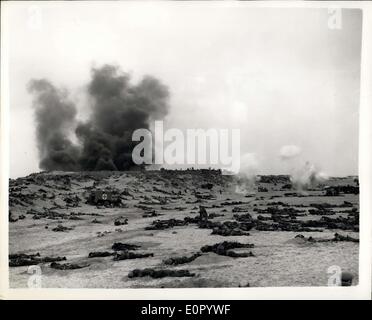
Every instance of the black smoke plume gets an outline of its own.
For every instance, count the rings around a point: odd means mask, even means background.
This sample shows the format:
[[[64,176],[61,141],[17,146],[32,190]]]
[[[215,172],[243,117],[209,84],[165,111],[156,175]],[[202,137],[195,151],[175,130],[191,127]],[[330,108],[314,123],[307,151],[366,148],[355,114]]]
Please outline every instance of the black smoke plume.
[[[132,132],[137,129],[149,129],[150,120],[162,119],[168,113],[168,88],[155,78],[148,76],[144,77],[138,84],[131,84],[129,75],[121,71],[117,66],[106,65],[100,68],[92,68],[92,79],[88,86],[88,92],[92,112],[88,122],[75,123],[76,109],[72,103],[67,102],[58,90],[45,80],[32,81],[30,87],[37,95],[35,100],[36,110],[38,146],[41,158],[40,167],[47,170],[126,170],[136,165],[132,162],[132,150],[138,142],[132,142]],[[70,131],[75,125],[75,131],[79,144],[74,146],[69,138]],[[54,142],[44,137],[58,137],[60,140]],[[42,83],[47,84],[47,89],[43,88]]]
[[[78,156],[79,152],[78,147],[73,145],[69,139],[69,135],[75,123],[75,118],[77,113],[75,105],[67,99],[66,93],[57,89],[49,82],[44,80],[32,80],[29,84],[29,91],[35,95],[34,105],[35,107],[35,115],[37,126],[37,142],[40,160],[39,166],[43,169],[50,170],[75,170],[78,165]]]

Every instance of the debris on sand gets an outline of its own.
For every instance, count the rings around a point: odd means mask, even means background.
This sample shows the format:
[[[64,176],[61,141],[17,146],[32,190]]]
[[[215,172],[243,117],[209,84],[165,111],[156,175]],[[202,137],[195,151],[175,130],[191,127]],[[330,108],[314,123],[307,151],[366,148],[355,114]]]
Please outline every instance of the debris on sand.
[[[71,227],[66,227],[60,224],[58,226],[52,229],[52,231],[57,232],[63,232],[71,230],[73,230],[73,228]]]
[[[188,263],[194,261],[194,260],[202,255],[201,253],[196,253],[188,257],[186,256],[179,257],[175,257],[169,258],[163,261],[164,264],[169,265],[176,265]]]
[[[277,220],[276,222],[272,223],[267,223],[263,222],[259,219],[256,224],[255,229],[261,231],[285,231],[306,232],[323,232],[323,230],[314,228],[314,226],[302,226],[303,222],[299,223],[294,223],[290,221]]]
[[[82,200],[81,198],[80,198],[76,195],[69,195],[62,199],[66,202],[66,206],[69,207],[79,207]]]
[[[88,256],[89,258],[102,257],[112,256],[115,255],[115,252],[112,252],[104,251],[102,252],[90,252]]]
[[[304,236],[300,234],[295,236],[295,239],[302,239],[309,242],[340,242],[344,241],[349,242],[354,242],[359,243],[359,239],[353,238],[348,235],[344,236],[337,233],[335,233],[333,238],[331,239],[316,239],[312,237],[311,236],[307,238]]]
[[[39,253],[33,254],[26,254],[20,253],[22,254],[10,254],[9,257],[9,267],[27,266],[32,265],[36,265],[42,263],[60,261],[66,260],[66,257],[48,257],[41,258],[40,254]]]
[[[160,216],[163,214],[158,213],[154,210],[148,210],[150,211],[145,211],[143,215],[142,216],[143,218],[154,217]]]
[[[302,222],[302,226],[307,227],[322,227],[328,229],[339,229],[344,230],[359,231],[359,215],[356,213],[350,213],[347,218],[341,217],[332,218],[327,216],[323,216],[318,220],[310,220],[304,221]]]
[[[214,213],[209,213],[211,214],[208,214],[208,219],[213,219],[217,217],[221,217],[226,215],[222,214]]]
[[[249,252],[237,253],[231,250],[233,249],[242,248],[252,248],[255,246],[252,244],[244,244],[237,242],[233,242],[226,241],[212,245],[207,245],[202,247],[201,250],[203,252],[213,252],[219,255],[234,257],[247,257],[254,256],[252,252]]]
[[[141,247],[138,245],[124,243],[118,242],[112,245],[112,250],[117,251],[137,250],[137,249]]]
[[[225,221],[225,222],[221,224],[214,227],[212,233],[212,234],[224,236],[246,236],[251,235],[245,230],[248,230],[252,227],[242,223],[240,223],[232,221]]]
[[[103,223],[99,220],[97,220],[96,217],[93,221],[92,219],[92,223],[97,223],[95,224]]]
[[[115,226],[126,225],[128,224],[128,219],[123,217],[118,217],[120,218],[116,218],[114,222],[114,224]]]
[[[61,264],[56,262],[52,262],[50,266],[51,268],[61,270],[68,270],[79,269],[84,268],[89,266],[89,264],[79,264],[67,263]]]
[[[320,216],[329,215],[334,215],[335,213],[335,212],[329,209],[323,208],[321,209],[309,209],[309,214],[312,215],[322,215]]]
[[[325,195],[328,196],[337,196],[341,194],[352,194],[356,195],[359,194],[359,186],[345,185],[337,185],[339,186],[325,187],[326,192]]]
[[[110,231],[104,230],[106,231],[101,232],[97,232],[97,237],[103,237],[107,235],[108,234],[113,233]]]
[[[175,277],[192,277],[196,275],[188,270],[166,270],[168,269],[156,270],[151,268],[147,268],[145,269],[136,269],[130,272],[128,275],[129,278],[142,277],[150,276],[150,277],[154,278]]]
[[[145,230],[162,230],[175,227],[178,226],[183,226],[187,224],[188,223],[184,220],[174,219],[171,219],[167,220],[156,220],[152,222],[150,226],[145,227]]]
[[[132,259],[143,258],[152,257],[155,255],[152,253],[136,253],[129,251],[123,251],[119,253],[117,253],[115,254],[114,259],[116,261],[123,260]]]
[[[97,189],[95,190],[91,190],[90,194],[86,202],[88,204],[92,205],[108,207],[108,208],[113,207],[125,207],[125,206],[122,202],[120,195],[117,191],[113,190],[101,190]]]

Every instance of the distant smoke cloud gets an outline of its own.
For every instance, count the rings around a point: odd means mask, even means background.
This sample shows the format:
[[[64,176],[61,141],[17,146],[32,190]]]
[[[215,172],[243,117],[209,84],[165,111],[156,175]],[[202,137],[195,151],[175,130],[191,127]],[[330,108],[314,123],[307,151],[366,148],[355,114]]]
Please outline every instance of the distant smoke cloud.
[[[313,186],[320,182],[324,181],[328,178],[327,177],[324,173],[320,172],[318,168],[314,165],[309,162],[306,162],[303,166],[294,171],[291,176],[291,180],[294,185],[297,189],[303,190]]]
[[[301,154],[302,151],[301,148],[295,145],[284,145],[286,146],[282,146],[280,150],[280,157],[285,160],[286,159],[288,159],[296,157]]]
[[[319,170],[316,166],[308,161],[304,161],[303,157],[301,157],[302,152],[301,148],[295,145],[283,145],[280,150],[280,157],[288,167],[291,181],[294,187],[298,190],[302,191],[314,186],[318,183],[323,181],[327,179],[326,175]]]
[[[75,105],[67,99],[67,94],[64,92],[55,88],[48,80],[32,80],[29,84],[28,91],[34,94],[35,98],[34,102],[36,126],[37,142],[40,159],[40,168],[48,170],[74,170],[78,164],[78,148],[72,144],[69,138],[69,134],[73,128],[75,122],[75,118],[77,113]]]
[[[241,194],[245,194],[253,191],[255,187],[255,183],[257,171],[259,166],[259,162],[256,153],[244,153],[240,158],[240,167],[239,172],[236,176],[236,183],[235,192]]]
[[[137,142],[132,142],[132,132],[138,128],[149,129],[150,120],[162,119],[169,111],[168,99],[169,95],[168,88],[155,78],[147,75],[137,84],[131,84],[129,75],[122,72],[117,66],[105,65],[100,68],[92,69],[92,79],[88,86],[88,94],[92,103],[92,113],[89,121],[76,124],[76,107],[68,101],[65,95],[46,80],[31,80],[29,90],[35,94],[34,104],[36,109],[37,134],[40,158],[40,168],[48,170],[125,170],[135,165],[132,160],[132,151]],[[79,145],[73,145],[69,137],[73,134],[74,126]]]

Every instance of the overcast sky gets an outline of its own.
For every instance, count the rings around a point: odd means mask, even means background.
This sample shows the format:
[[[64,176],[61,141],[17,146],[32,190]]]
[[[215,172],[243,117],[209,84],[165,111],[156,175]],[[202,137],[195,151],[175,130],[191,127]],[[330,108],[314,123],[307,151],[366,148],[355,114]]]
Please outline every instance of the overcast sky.
[[[284,173],[287,169],[279,150],[286,145],[295,145],[301,150],[299,159],[311,162],[328,175],[342,175],[357,174],[358,150],[358,121],[360,74],[360,54],[362,15],[360,10],[342,10],[342,29],[329,29],[328,24],[329,15],[327,9],[305,9],[245,8],[230,6],[174,2],[170,3],[114,3],[102,5],[94,2],[72,3],[40,3],[36,6],[12,2],[8,11],[10,39],[9,48],[11,139],[10,177],[22,176],[39,170],[33,117],[32,98],[26,90],[27,82],[33,78],[47,78],[56,85],[67,89],[79,108],[79,117],[86,117],[85,89],[90,77],[90,67],[109,63],[120,65],[123,70],[131,73],[135,80],[149,73],[170,87],[171,109],[167,119],[167,126],[179,128],[241,128],[242,153],[252,153],[258,164],[259,173]]]

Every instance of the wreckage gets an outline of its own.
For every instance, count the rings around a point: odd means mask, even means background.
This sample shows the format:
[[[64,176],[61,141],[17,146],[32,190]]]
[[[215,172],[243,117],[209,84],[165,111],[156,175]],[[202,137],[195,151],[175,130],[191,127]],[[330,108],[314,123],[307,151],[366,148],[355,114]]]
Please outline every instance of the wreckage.
[[[87,203],[88,204],[102,206],[118,206],[118,207],[122,206],[122,202],[119,194],[116,193],[110,190],[92,190],[88,198]]]

